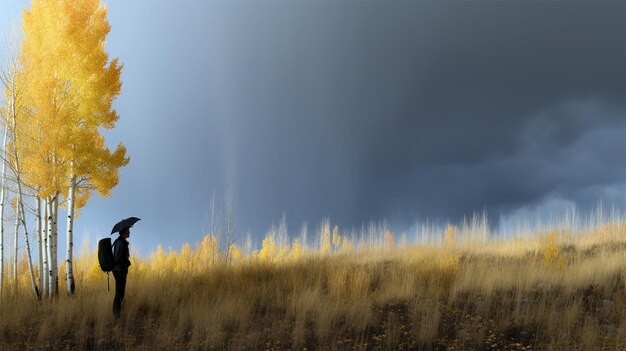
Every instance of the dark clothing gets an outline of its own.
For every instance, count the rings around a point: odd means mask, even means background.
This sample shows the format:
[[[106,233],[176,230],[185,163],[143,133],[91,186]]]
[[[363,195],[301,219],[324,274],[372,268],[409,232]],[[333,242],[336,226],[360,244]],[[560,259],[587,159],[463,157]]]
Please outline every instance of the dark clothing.
[[[127,272],[119,271],[113,271],[113,276],[114,274],[116,284],[115,287],[115,296],[113,304],[113,312],[116,317],[120,317],[122,302],[124,298],[126,282]]]
[[[127,240],[120,235],[115,241],[113,245],[114,260],[114,264],[113,271],[121,271],[126,273],[128,272],[128,268],[131,264],[129,258],[129,244]]]
[[[128,272],[128,268],[131,264],[129,258],[129,244],[127,240],[120,235],[115,241],[113,245],[114,262],[113,273],[116,282],[115,291],[115,296],[113,304],[113,312],[116,317],[120,317],[122,303],[125,293],[126,280]]]

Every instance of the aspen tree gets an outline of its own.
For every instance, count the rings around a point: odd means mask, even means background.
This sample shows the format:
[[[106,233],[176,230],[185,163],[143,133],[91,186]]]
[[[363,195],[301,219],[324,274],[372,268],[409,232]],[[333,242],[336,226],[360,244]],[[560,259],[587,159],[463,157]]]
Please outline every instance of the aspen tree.
[[[27,121],[29,115],[26,106],[27,99],[26,95],[27,77],[22,70],[18,55],[19,42],[15,38],[9,59],[8,70],[0,75],[0,80],[4,86],[5,98],[7,102],[7,107],[2,115],[6,132],[8,133],[9,145],[5,145],[3,163],[3,167],[8,165],[15,176],[15,182],[17,186],[17,206],[21,207],[14,212],[17,214],[16,220],[21,222],[21,224],[24,228],[24,240],[31,282],[31,286],[36,298],[40,297],[39,290],[35,278],[30,247],[29,236],[25,219],[24,202],[23,198],[24,190],[22,186],[22,170],[20,166],[20,158],[18,154],[17,138],[18,120],[22,123]],[[6,168],[4,168],[3,177],[6,181]],[[3,184],[3,188],[6,188],[6,184]]]
[[[73,229],[75,210],[85,205],[92,191],[96,191],[102,196],[108,196],[110,191],[119,181],[118,169],[128,163],[124,146],[119,144],[113,152],[105,146],[104,139],[100,134],[100,128],[113,129],[118,116],[111,103],[121,91],[120,77],[122,66],[117,59],[110,60],[104,48],[106,36],[111,28],[106,18],[107,10],[98,0],[33,0],[31,9],[24,12],[24,24],[25,42],[21,57],[25,66],[32,78],[30,88],[33,95],[33,108],[37,127],[33,133],[43,140],[42,145],[31,145],[24,148],[28,155],[29,183],[40,185],[39,196],[52,197],[53,206],[48,208],[55,219],[58,215],[59,194],[66,194],[68,214],[67,220],[66,275],[68,295],[74,292],[73,261]],[[47,236],[54,255],[49,263],[54,280],[56,267],[57,220],[49,220],[52,234]],[[51,281],[50,287],[57,290]]]
[[[319,236],[320,240],[320,255],[328,255],[332,253],[331,231],[330,226],[330,221],[328,218],[324,218],[320,226],[320,232]]]
[[[19,39],[16,31],[12,31],[11,35],[6,42],[6,60],[0,68],[0,82],[4,88],[5,106],[0,106],[0,117],[2,117],[3,127],[3,140],[1,154],[2,168],[0,182],[0,296],[4,287],[5,257],[4,251],[5,245],[5,231],[4,210],[6,191],[7,187],[6,183],[7,147],[7,139],[9,131],[8,126],[8,122],[10,118],[12,96],[11,91],[11,85],[12,77],[16,72],[15,68],[18,63]]]
[[[75,75],[70,78],[76,91],[73,97],[77,111],[71,115],[72,128],[69,138],[68,158],[69,162],[68,182],[67,255],[67,278],[68,294],[73,292],[72,256],[74,207],[82,207],[88,200],[90,190],[95,190],[102,196],[108,196],[110,191],[119,181],[118,169],[128,163],[125,147],[119,144],[113,153],[104,144],[104,139],[100,134],[98,128],[112,128],[119,117],[112,107],[112,102],[122,90],[120,76],[122,67],[116,58],[110,61],[108,55],[104,49],[105,39],[111,28],[106,18],[107,8],[98,0],[65,0],[64,9],[68,17],[67,36]],[[77,187],[81,187],[80,202],[77,202]]]
[[[288,233],[286,217],[286,213],[283,212],[281,219],[279,223],[277,235],[277,243],[278,247],[282,249],[283,248],[287,246],[289,241],[288,237]]]
[[[14,258],[13,267],[13,274],[14,292],[17,296],[18,290],[18,247],[19,227],[20,223],[19,218],[20,220],[19,207],[17,202],[14,207],[15,216],[14,239],[14,253],[13,260]],[[17,198],[13,199],[19,201]]]
[[[6,181],[6,162],[4,161],[6,158],[6,151],[6,145],[8,130],[5,126],[3,141],[2,154],[3,152],[2,163],[2,172],[0,176],[0,243],[0,297],[4,287],[4,270],[5,265],[4,254],[4,213]]]
[[[229,192],[225,194],[225,203],[226,209],[225,218],[226,224],[224,236],[225,246],[225,261],[227,262],[232,261],[232,249],[234,244],[235,238],[234,220],[233,211],[232,194]]]
[[[54,250],[53,229],[54,228],[53,221],[53,202],[52,198],[46,198],[47,218],[47,223],[48,233],[47,238],[48,244],[47,246],[49,267],[48,270],[48,297],[54,297],[58,288],[55,284],[59,281],[56,274],[55,267],[56,255]]]
[[[23,12],[23,25],[24,39],[20,56],[21,69],[27,78],[28,102],[29,108],[28,121],[23,121],[15,131],[16,138],[13,140],[23,176],[19,183],[26,183],[36,190],[38,197],[51,198],[62,188],[66,172],[61,155],[64,137],[67,133],[68,116],[73,108],[68,93],[70,86],[67,81],[60,78],[66,75],[67,53],[62,35],[58,28],[64,20],[60,17],[61,3],[57,1],[46,1],[36,0],[31,3],[31,9]],[[47,243],[48,279],[54,273],[56,254],[51,240],[52,232],[48,231]],[[52,296],[55,292],[48,290],[48,296]],[[54,280],[47,279],[50,287]]]
[[[20,158],[18,154],[18,138],[17,130],[18,110],[15,105],[17,104],[16,100],[17,94],[13,92],[13,99],[11,115],[13,124],[12,132],[13,152],[12,164],[13,172],[15,175],[18,195],[17,202],[17,210],[16,208],[17,217],[16,221],[21,221],[24,231],[24,237],[31,283],[33,291],[37,299],[41,297],[35,279],[30,246],[29,236],[26,222],[23,195],[24,193],[22,184],[22,170],[20,164]],[[12,91],[16,91],[17,89],[14,84]],[[16,236],[17,234],[17,227],[16,229]]]
[[[43,283],[42,287],[43,295],[47,297],[49,296],[49,276],[50,278],[49,265],[50,260],[49,257],[49,251],[47,235],[48,231],[48,211],[47,200],[45,198],[43,208],[43,216],[42,218],[43,224],[40,235],[43,243],[42,248],[44,257],[42,274],[43,276]],[[37,199],[41,201],[41,197]]]
[[[41,217],[41,200],[38,196],[35,201],[36,205],[36,212],[35,216],[36,224],[36,229],[38,249],[39,286],[44,290],[44,278],[45,274],[43,256],[43,239],[41,233],[42,228]]]
[[[302,244],[303,248],[306,248],[307,242],[308,231],[308,227],[307,223],[303,223],[303,225],[302,225],[299,238],[300,238],[300,243]]]
[[[59,197],[59,193],[56,193],[52,201],[52,242],[54,255],[54,259],[52,261],[53,276],[52,276],[54,280],[53,285],[53,295],[58,295],[58,232],[58,216],[59,202],[58,204]]]

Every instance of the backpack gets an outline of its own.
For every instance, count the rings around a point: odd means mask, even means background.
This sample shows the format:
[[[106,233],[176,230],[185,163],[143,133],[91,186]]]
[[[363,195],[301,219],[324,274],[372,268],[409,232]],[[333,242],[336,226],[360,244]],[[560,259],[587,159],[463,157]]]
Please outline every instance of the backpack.
[[[105,272],[109,272],[113,270],[114,264],[114,258],[112,249],[111,238],[104,238],[99,241],[98,246],[98,257],[100,268]]]

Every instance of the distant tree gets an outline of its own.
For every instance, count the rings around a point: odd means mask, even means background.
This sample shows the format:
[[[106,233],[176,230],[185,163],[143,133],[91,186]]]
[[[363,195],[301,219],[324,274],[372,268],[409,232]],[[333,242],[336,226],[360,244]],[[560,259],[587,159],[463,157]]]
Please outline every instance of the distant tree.
[[[323,255],[328,255],[332,253],[332,245],[331,236],[330,221],[328,218],[324,218],[321,224],[320,231],[319,239],[320,237],[320,253]]]
[[[283,248],[287,246],[289,242],[288,234],[288,230],[286,217],[286,213],[284,211],[278,226],[277,237],[277,243],[279,248]]]
[[[302,244],[303,248],[306,248],[307,245],[308,227],[307,223],[303,223],[303,224],[300,231],[300,243]]]
[[[225,261],[228,262],[232,260],[233,254],[233,247],[236,239],[236,235],[234,219],[233,204],[232,195],[229,191],[225,195],[225,220],[224,243]]]
[[[459,229],[458,227],[454,225],[448,224],[445,233],[444,237],[447,245],[451,247],[455,245],[458,239],[459,233]]]
[[[384,235],[385,235],[386,243],[386,247],[389,249],[393,249],[394,247],[394,242],[395,238],[393,234],[390,230],[387,230]]]

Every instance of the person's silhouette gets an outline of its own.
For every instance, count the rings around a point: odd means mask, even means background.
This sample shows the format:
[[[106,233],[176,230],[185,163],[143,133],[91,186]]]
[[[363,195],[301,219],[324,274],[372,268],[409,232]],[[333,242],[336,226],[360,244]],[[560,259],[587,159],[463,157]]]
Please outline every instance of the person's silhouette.
[[[131,265],[129,257],[129,244],[127,240],[130,235],[130,227],[127,227],[119,232],[119,236],[115,241],[113,245],[114,262],[113,273],[116,282],[115,291],[115,296],[113,304],[113,312],[115,317],[119,318],[121,311],[122,303],[124,298],[126,282],[129,266]]]

